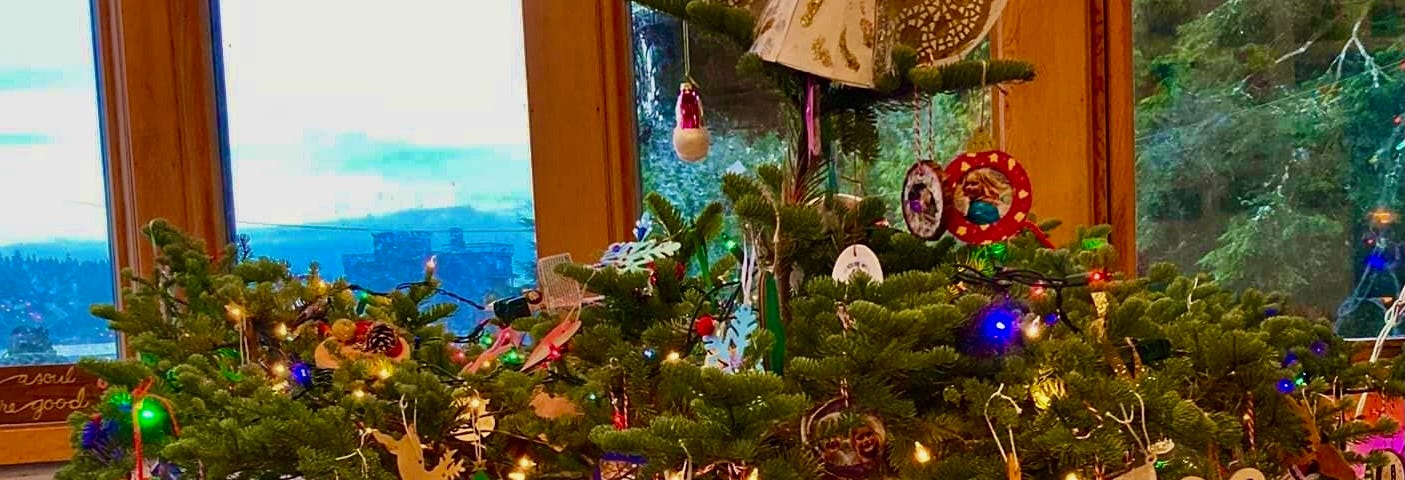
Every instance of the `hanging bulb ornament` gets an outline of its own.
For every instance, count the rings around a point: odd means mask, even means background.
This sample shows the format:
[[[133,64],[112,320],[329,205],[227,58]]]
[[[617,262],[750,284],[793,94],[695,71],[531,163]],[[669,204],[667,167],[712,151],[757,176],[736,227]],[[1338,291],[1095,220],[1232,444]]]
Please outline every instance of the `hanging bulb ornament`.
[[[676,114],[677,123],[673,133],[673,145],[676,153],[680,159],[689,162],[699,162],[707,157],[710,141],[710,136],[703,122],[703,115],[702,104],[695,85],[691,82],[685,81],[680,86]]]
[[[694,81],[691,76],[691,60],[689,48],[688,25],[686,21],[682,25],[684,72],[684,81],[680,86],[676,107],[676,124],[673,134],[673,146],[678,157],[687,162],[699,162],[707,156],[710,142],[710,136],[703,122],[704,118],[702,104]]]

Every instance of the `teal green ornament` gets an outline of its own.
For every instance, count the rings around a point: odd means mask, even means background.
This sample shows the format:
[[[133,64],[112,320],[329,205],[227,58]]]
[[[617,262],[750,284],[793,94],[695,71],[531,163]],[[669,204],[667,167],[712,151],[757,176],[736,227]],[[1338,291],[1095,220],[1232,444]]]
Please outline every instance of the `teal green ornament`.
[[[491,480],[487,473],[483,470],[478,470],[472,475],[471,480]]]
[[[1106,240],[1102,238],[1086,238],[1081,241],[1083,250],[1095,250],[1099,249],[1107,244]]]

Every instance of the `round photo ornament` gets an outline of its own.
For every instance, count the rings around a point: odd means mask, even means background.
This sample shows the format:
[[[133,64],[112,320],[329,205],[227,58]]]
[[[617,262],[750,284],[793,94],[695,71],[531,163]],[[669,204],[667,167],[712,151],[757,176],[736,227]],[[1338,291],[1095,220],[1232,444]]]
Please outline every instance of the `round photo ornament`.
[[[853,410],[847,395],[842,395],[823,404],[803,420],[801,431],[801,442],[814,449],[824,468],[824,479],[862,479],[878,477],[885,463],[888,441],[886,428],[879,417]],[[835,432],[835,427],[845,424],[845,415],[851,415],[858,419],[857,425],[844,432]]]
[[[913,236],[925,240],[936,240],[946,232],[945,210],[947,199],[942,170],[936,163],[929,161],[920,161],[913,165],[906,174],[903,189],[902,210],[907,229]]]
[[[945,172],[945,189],[948,193],[945,212],[947,228],[956,238],[968,244],[985,245],[1010,239],[1028,228],[1045,247],[1055,248],[1047,236],[1029,217],[1033,199],[1030,179],[1022,165],[1006,152],[997,149],[961,154],[949,164]]]

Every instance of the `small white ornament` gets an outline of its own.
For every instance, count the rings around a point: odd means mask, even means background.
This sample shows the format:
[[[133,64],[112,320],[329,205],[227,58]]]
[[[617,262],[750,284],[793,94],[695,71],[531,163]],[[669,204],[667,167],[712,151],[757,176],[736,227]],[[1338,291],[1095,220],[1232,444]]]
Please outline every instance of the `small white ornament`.
[[[838,282],[848,283],[856,272],[863,272],[874,282],[880,283],[884,280],[884,276],[881,265],[877,256],[869,247],[862,245],[852,245],[840,253],[833,270],[832,277]]]

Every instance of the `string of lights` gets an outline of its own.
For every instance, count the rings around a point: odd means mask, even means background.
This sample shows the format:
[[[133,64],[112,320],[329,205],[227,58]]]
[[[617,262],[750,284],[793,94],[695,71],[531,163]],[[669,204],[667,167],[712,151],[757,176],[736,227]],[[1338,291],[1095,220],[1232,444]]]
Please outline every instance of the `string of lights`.
[[[1106,281],[1106,274],[1100,271],[1095,271],[1061,277],[1053,277],[1032,270],[1014,269],[1003,270],[990,275],[970,266],[957,264],[953,278],[962,284],[981,286],[1005,295],[1014,284],[1029,287],[1031,297],[1038,297],[1053,292],[1056,315],[1076,333],[1082,332],[1073,322],[1068,322],[1064,307],[1064,290],[1068,288],[1087,286]]]

